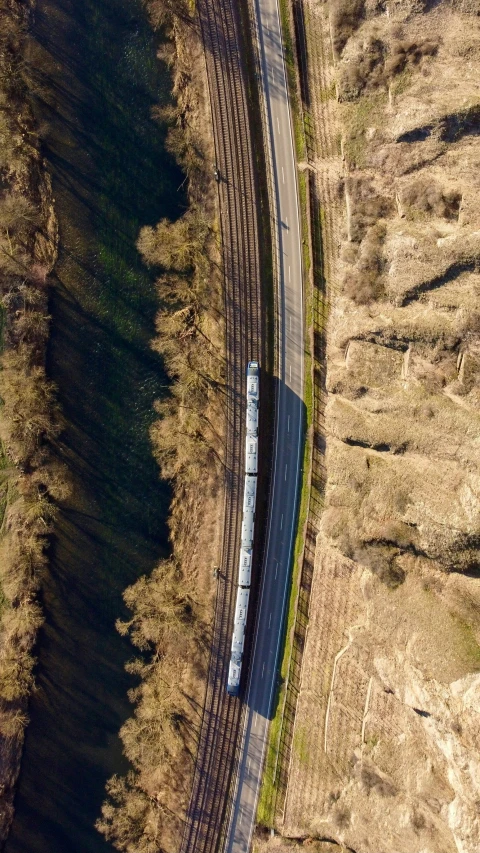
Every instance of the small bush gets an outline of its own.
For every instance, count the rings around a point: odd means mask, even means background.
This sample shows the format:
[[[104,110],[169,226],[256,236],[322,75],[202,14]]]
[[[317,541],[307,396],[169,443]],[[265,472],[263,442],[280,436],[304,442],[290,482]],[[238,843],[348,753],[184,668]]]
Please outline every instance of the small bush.
[[[409,208],[449,220],[453,220],[457,219],[462,197],[460,191],[445,191],[437,181],[435,181],[424,178],[415,181],[402,189],[401,196],[401,204],[405,207]]]
[[[420,831],[426,827],[426,820],[424,815],[418,810],[414,810],[414,811],[411,817],[411,823],[413,828],[416,833]]]
[[[379,194],[370,180],[351,175],[346,181],[346,190],[349,195],[351,207],[350,230],[350,237],[353,242],[361,242],[369,228],[377,224],[379,219],[387,217],[393,211],[393,204],[390,199]]]
[[[418,65],[424,57],[437,55],[439,45],[438,41],[427,39],[422,41],[395,41],[393,42],[390,54],[385,63],[385,78],[390,79],[394,76],[400,73],[408,66]]]
[[[396,559],[398,555],[398,549],[389,546],[369,544],[358,548],[355,554],[355,559],[359,562],[367,567],[390,589],[394,589],[401,585],[404,581],[406,576],[404,570],[397,564]]]
[[[340,80],[340,100],[355,100],[367,86],[377,86],[384,82],[384,58],[386,47],[382,40],[370,38],[362,44],[356,57],[345,64],[343,68]]]
[[[345,263],[352,265],[356,263],[358,256],[359,244],[354,242],[345,241],[342,245],[341,252],[341,260]]]
[[[354,269],[346,274],[344,280],[344,293],[358,305],[367,304],[382,297],[384,292],[383,288],[382,275],[384,263],[383,254],[383,243],[385,236],[385,228],[381,223],[370,228],[365,238],[361,244]]]
[[[348,40],[358,27],[364,15],[365,7],[365,0],[331,0],[331,19],[333,34],[333,45],[336,55],[340,56]]]
[[[343,805],[334,811],[333,818],[332,818],[334,823],[338,829],[343,830],[347,829],[350,825],[351,821],[351,810]]]

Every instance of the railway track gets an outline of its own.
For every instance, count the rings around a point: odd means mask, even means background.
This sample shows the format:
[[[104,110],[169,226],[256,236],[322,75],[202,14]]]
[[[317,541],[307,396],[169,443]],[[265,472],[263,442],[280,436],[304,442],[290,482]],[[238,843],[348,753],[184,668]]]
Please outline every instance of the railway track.
[[[213,123],[216,160],[220,174],[219,195],[225,288],[227,416],[225,519],[220,578],[217,593],[207,687],[191,796],[180,853],[217,853],[222,844],[229,788],[240,726],[241,701],[226,694],[239,548],[242,504],[245,431],[244,403],[246,388],[246,362],[257,357],[263,362],[264,348],[262,330],[260,261],[259,257],[258,210],[244,68],[240,51],[240,29],[234,0],[196,0],[205,53]]]

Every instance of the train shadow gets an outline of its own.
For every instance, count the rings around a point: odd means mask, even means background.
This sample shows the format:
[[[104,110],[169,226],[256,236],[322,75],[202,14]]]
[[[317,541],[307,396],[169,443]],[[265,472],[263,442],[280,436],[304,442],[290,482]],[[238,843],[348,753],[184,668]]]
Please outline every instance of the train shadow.
[[[268,377],[270,397],[277,401],[278,425],[277,431],[271,411],[261,422],[260,446],[264,451],[259,460],[271,458],[275,461],[270,471],[265,471],[261,461],[257,494],[256,535],[249,614],[244,655],[242,694],[252,710],[271,720],[276,712],[281,681],[280,671],[281,653],[284,647],[287,627],[286,615],[292,586],[295,533],[297,527],[301,492],[306,420],[306,407],[300,397],[292,391],[284,380]],[[289,466],[298,466],[298,477],[287,477]],[[280,437],[279,447],[275,452],[274,441],[278,430]]]

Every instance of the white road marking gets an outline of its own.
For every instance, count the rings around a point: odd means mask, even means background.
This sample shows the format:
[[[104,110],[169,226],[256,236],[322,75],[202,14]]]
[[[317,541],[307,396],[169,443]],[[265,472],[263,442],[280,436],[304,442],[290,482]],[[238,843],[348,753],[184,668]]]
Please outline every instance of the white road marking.
[[[271,619],[272,615],[270,612],[268,627],[268,629],[270,629],[271,623]]]
[[[290,384],[292,380],[292,368],[291,363],[289,367],[289,370]]]
[[[288,270],[289,283],[291,280],[291,268],[289,265]]]
[[[282,167],[282,175],[283,183],[285,183],[285,179],[284,168],[282,165],[281,169]]]
[[[288,224],[288,219],[289,218],[285,217],[285,223],[287,228],[289,227]]]
[[[250,759],[248,759],[247,764],[247,771],[250,775]]]
[[[281,531],[283,528],[283,516],[284,518],[283,513],[281,517],[280,527]]]
[[[285,480],[286,482],[287,474],[288,465],[285,465]]]
[[[277,115],[277,126],[278,132],[280,135],[280,132],[279,119]]]
[[[262,669],[262,676],[261,676],[263,680],[264,675],[265,663],[266,662],[263,662]]]
[[[275,579],[277,578],[278,566],[278,562],[276,563],[275,572]]]
[[[287,432],[290,432],[290,415],[288,415],[287,424]]]
[[[254,727],[256,730],[257,722],[258,714],[259,713],[255,712],[254,719]]]
[[[239,823],[241,824],[243,820],[243,806],[241,806],[239,811],[240,813],[240,818]]]

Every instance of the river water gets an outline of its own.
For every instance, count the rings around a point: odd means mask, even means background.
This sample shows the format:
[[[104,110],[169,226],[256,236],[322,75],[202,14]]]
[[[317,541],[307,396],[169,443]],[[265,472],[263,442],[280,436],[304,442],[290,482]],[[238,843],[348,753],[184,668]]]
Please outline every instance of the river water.
[[[124,615],[121,592],[167,552],[166,520],[169,496],[152,456],[148,436],[153,401],[165,391],[161,359],[150,350],[156,304],[152,279],[141,263],[135,247],[139,226],[181,214],[186,200],[179,188],[184,178],[164,148],[164,130],[150,118],[152,105],[168,100],[171,83],[167,69],[156,60],[157,44],[138,0],[38,0],[30,53],[36,88],[36,107],[44,141],[44,150],[52,174],[62,245],[51,296],[52,332],[48,358],[49,373],[56,383],[67,424],[57,451],[69,467],[74,490],[61,511],[51,551],[50,572],[42,590],[46,622],[38,644],[37,688],[32,699],[13,827],[5,848],[8,853],[101,853],[113,850],[94,829],[108,776],[126,769],[117,732],[131,709],[125,694],[132,683],[123,668],[133,649],[114,629],[115,618]]]

